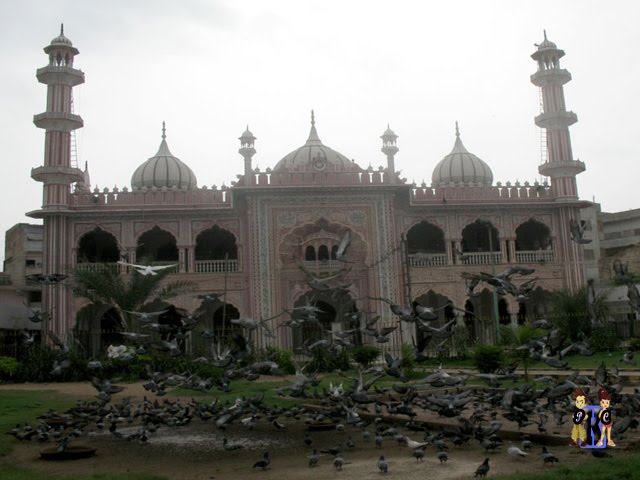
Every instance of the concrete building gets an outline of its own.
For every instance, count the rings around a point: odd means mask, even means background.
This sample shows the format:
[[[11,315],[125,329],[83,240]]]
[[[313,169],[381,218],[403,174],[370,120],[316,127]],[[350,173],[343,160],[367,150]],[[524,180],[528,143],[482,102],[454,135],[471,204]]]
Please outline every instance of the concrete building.
[[[33,117],[35,125],[45,131],[44,163],[31,171],[33,179],[43,183],[43,206],[27,215],[43,220],[43,272],[68,274],[76,268],[99,269],[123,259],[131,263],[164,262],[177,265],[170,278],[194,281],[197,291],[174,300],[176,306],[192,311],[199,303],[194,294],[225,290],[227,306],[202,323],[216,329],[234,316],[270,318],[299,305],[313,304],[322,310],[320,324],[306,329],[279,328],[276,344],[289,349],[327,330],[345,328],[344,315],[361,312],[381,314],[381,324],[397,323],[385,304],[370,297],[382,297],[401,304],[416,302],[443,308],[449,301],[474,311],[478,317],[465,319],[470,335],[490,342],[497,312],[503,324],[538,313],[544,292],[564,288],[575,290],[586,283],[582,246],[571,240],[568,225],[590,203],[579,200],[575,177],[586,167],[572,156],[569,128],[578,118],[565,108],[563,88],[572,76],[559,65],[564,52],[545,38],[532,55],[537,67],[530,81],[542,90],[543,110],[534,122],[546,131],[548,156],[538,172],[549,177],[549,183],[494,183],[491,167],[465,147],[457,124],[451,152],[434,164],[432,184],[410,185],[396,173],[397,135],[389,128],[381,135],[384,166],[364,168],[323,143],[312,111],[309,136],[301,145],[261,172],[251,164],[258,140],[248,128],[239,139],[244,170],[230,187],[199,186],[194,172],[170,151],[164,123],[157,153],[133,170],[130,188],[91,190],[86,166],[84,172],[70,162],[71,132],[83,126],[82,117],[71,112],[73,87],[84,82],[84,73],[75,67],[77,50],[63,32],[44,48],[49,62],[37,71],[37,79],[48,87],[46,111]],[[513,264],[535,267],[538,287],[529,303],[519,304],[513,297],[500,298],[496,313],[490,290],[484,289],[478,297],[468,298],[461,272],[499,271]],[[52,314],[51,328],[60,335],[72,329],[101,330],[106,318],[91,318],[84,299],[72,296],[70,289],[48,284],[43,291],[43,307]],[[308,286],[309,277],[300,267],[320,278],[342,271],[339,281],[344,287],[340,301]],[[412,325],[405,324],[392,335],[392,347],[419,335]],[[336,258],[336,249],[347,231],[351,236],[347,265]],[[286,320],[282,315],[272,321],[274,328]],[[265,345],[268,340],[259,334],[258,345]],[[455,316],[449,306],[443,316]]]

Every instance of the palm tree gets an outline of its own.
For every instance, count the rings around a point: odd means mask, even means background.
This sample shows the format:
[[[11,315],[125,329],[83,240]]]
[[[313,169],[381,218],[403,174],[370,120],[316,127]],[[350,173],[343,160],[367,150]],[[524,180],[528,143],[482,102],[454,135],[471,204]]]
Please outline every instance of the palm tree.
[[[116,270],[105,264],[104,268],[92,270],[76,269],[71,281],[74,294],[88,299],[95,308],[103,307],[112,308],[116,311],[125,330],[131,327],[131,315],[126,312],[135,311],[143,311],[152,305],[156,305],[181,294],[194,287],[192,282],[182,281],[165,282],[165,277],[169,274],[167,270],[160,271],[157,275],[142,275],[136,271],[129,274],[121,274]]]

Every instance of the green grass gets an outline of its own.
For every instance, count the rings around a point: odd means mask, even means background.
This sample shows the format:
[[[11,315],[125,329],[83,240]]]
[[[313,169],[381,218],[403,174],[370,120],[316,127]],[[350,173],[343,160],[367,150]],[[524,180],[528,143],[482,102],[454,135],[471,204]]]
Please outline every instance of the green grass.
[[[627,365],[620,361],[625,350],[617,350],[610,352],[597,352],[590,356],[585,356],[572,354],[563,358],[569,363],[570,368],[583,369],[597,369],[603,361],[608,369],[617,366],[620,370],[627,369],[640,368],[640,360],[637,367]],[[472,358],[464,359],[445,359],[441,361],[437,359],[430,359],[419,364],[419,367],[430,369],[436,368],[442,363],[442,368],[474,368],[474,364]],[[533,369],[553,369],[543,362],[532,362],[529,367]]]
[[[76,474],[70,475],[55,475],[48,473],[46,475],[40,472],[36,472],[13,465],[0,465],[0,477],[3,480],[33,480],[45,478],[49,480],[167,480],[167,477],[144,474],[127,473],[101,474],[92,474],[80,475]]]
[[[549,467],[547,472],[534,474],[527,474],[499,475],[491,478],[502,480],[586,480],[590,479],[605,480],[630,480],[638,478],[638,472],[640,469],[640,455],[634,453],[634,455],[598,460],[592,459],[586,464],[571,467],[567,466],[561,466]]]
[[[0,392],[0,457],[7,454],[18,441],[9,435],[4,434],[19,423],[29,422],[33,424],[37,416],[51,409],[60,411],[68,408],[73,405],[74,401],[56,393],[51,391],[31,391],[5,390]],[[0,478],[7,478],[1,475]]]

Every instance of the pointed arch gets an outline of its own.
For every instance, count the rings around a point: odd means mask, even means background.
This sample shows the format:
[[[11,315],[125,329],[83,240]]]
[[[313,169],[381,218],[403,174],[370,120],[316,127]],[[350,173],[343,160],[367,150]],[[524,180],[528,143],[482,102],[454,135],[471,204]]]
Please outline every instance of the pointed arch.
[[[143,262],[148,262],[152,263],[159,262],[178,262],[178,250],[175,237],[169,232],[156,225],[143,233],[138,237],[136,249],[136,260],[138,263]]]
[[[77,255],[77,263],[112,263],[117,262],[120,258],[120,251],[116,237],[111,233],[106,231],[99,227],[95,228],[83,234],[78,240]]]

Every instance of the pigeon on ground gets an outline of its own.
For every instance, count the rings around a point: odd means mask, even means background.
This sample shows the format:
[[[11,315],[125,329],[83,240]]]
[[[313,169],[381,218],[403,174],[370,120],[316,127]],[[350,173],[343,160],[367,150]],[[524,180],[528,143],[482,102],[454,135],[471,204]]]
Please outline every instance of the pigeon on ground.
[[[478,477],[485,478],[490,469],[489,462],[489,458],[485,458],[484,462],[478,467],[475,473],[474,477]]]

